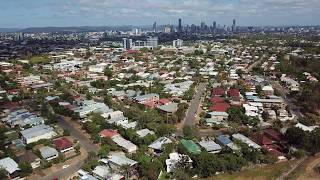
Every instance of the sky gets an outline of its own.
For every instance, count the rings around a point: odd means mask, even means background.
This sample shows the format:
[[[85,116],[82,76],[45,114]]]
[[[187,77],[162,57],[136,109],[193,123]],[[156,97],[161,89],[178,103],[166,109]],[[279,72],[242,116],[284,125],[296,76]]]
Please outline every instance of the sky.
[[[237,20],[237,25],[300,25],[320,25],[320,0],[0,0],[0,28],[15,28],[60,26],[105,26],[128,25],[152,25],[155,21],[159,24],[177,24],[179,18],[182,18],[182,24],[199,24],[203,21],[210,25],[214,21],[221,25],[231,25],[234,18]]]

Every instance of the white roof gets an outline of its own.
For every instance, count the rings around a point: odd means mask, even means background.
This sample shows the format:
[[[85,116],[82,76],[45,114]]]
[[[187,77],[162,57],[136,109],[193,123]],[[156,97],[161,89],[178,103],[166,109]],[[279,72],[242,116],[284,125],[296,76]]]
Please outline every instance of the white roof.
[[[6,170],[8,172],[10,173],[8,174],[11,174],[16,171],[19,170],[20,170],[18,165],[14,160],[9,157],[7,157],[5,158],[0,160],[0,166]]]
[[[264,91],[273,91],[274,89],[273,90],[272,86],[265,86],[261,89]]]
[[[136,132],[139,136],[140,137],[142,138],[148,135],[149,134],[154,134],[154,132],[149,130],[150,129],[144,129],[140,130]]]
[[[309,131],[310,132],[317,128],[319,126],[307,126],[301,123],[298,123],[294,126],[301,129],[304,131]]]
[[[109,161],[120,166],[124,165],[128,165],[132,166],[136,164],[137,164],[137,162],[133,160],[128,158],[124,155],[120,154],[116,154],[108,156],[109,159],[107,160]]]
[[[245,136],[241,134],[237,133],[239,134],[233,134],[232,137],[241,141],[244,143],[245,143],[249,146],[254,148],[259,149],[261,148],[261,146],[257,144]]]
[[[154,142],[148,146],[150,148],[160,150],[162,149],[162,145],[172,143],[172,142],[169,138],[165,137],[161,137],[159,138]]]
[[[139,148],[136,145],[120,136],[116,136],[111,139],[118,145],[124,148],[129,151],[132,150],[136,150]]]
[[[228,113],[224,112],[214,111],[207,113],[210,114],[212,116],[221,116],[228,117],[229,116]]]

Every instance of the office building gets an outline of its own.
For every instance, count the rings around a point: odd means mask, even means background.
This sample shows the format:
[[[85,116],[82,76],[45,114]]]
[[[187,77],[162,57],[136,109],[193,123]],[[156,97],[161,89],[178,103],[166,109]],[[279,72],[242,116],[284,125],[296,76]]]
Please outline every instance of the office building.
[[[167,33],[171,33],[171,27],[172,26],[168,25],[166,26],[165,27],[164,32]]]
[[[132,47],[132,39],[124,38],[123,39],[123,48],[128,50],[129,49],[133,48]]]
[[[233,19],[232,30],[232,32],[235,32],[236,30],[236,21],[237,20]]]
[[[182,32],[182,22],[181,18],[179,19],[178,32]]]
[[[157,47],[158,45],[158,37],[153,37],[149,36],[147,39],[147,46],[152,47]]]
[[[157,24],[158,23],[154,22],[153,27],[153,32],[155,32],[156,34],[157,30]]]
[[[173,46],[178,48],[183,46],[183,40],[179,39],[173,41]]]
[[[212,30],[213,34],[216,34],[217,30],[217,28],[216,21],[213,21],[213,25]]]

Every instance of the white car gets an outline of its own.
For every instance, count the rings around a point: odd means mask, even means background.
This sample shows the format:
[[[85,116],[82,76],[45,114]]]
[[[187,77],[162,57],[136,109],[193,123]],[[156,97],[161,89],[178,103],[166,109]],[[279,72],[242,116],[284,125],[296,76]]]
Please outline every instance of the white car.
[[[71,165],[63,165],[62,169],[65,169],[69,167]]]

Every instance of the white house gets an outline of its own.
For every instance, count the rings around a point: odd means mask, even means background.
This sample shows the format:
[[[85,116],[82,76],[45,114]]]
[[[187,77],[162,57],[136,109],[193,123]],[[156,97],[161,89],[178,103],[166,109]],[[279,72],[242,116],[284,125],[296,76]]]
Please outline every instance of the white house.
[[[22,136],[22,140],[27,144],[28,144],[39,141],[39,140],[44,139],[50,139],[57,135],[57,134],[52,127],[49,126],[44,124],[42,124],[22,131],[20,132]]]

